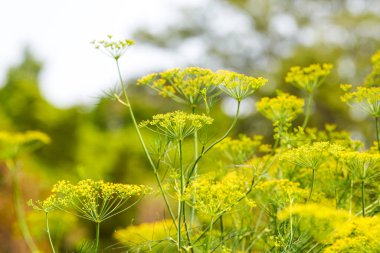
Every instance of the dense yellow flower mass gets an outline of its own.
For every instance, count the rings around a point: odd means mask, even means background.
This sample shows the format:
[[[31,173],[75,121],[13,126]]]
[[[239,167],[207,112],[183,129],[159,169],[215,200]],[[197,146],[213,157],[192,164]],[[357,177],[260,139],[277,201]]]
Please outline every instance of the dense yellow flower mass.
[[[261,151],[263,136],[256,135],[251,138],[245,135],[239,135],[237,139],[233,139],[229,137],[227,137],[222,141],[215,146],[216,149],[222,151],[232,162],[237,163],[242,163],[246,161],[254,154],[258,151]]]
[[[376,153],[357,152],[351,151],[353,152],[341,152],[340,156],[343,162],[344,162],[355,179],[362,180],[366,180],[378,175],[379,175],[380,171],[377,170],[380,169],[380,154]]]
[[[380,87],[362,87],[364,86],[357,87],[356,91],[350,91],[353,85],[344,84],[346,85],[341,85],[342,90],[346,92],[341,98],[341,100],[351,106],[356,106],[363,111],[374,117],[380,117]]]
[[[252,94],[257,90],[266,84],[268,80],[262,77],[253,77],[238,73],[230,71],[224,70],[220,70],[216,72],[216,81],[219,85],[218,87],[225,93],[229,96],[239,101],[244,99]]]
[[[337,155],[344,149],[342,146],[328,142],[315,142],[310,144],[306,144],[296,148],[293,148],[285,152],[280,159],[287,161],[301,167],[313,169],[314,170],[319,168],[327,159],[332,158]]]
[[[0,131],[0,159],[12,159],[25,152],[29,152],[34,150],[42,145],[50,143],[50,138],[45,134],[41,132],[37,131],[28,131],[24,133],[15,133]]]
[[[45,201],[37,201],[34,205],[32,201],[30,204],[36,209],[47,212],[54,209],[58,209],[70,212],[82,218],[96,222],[100,222],[109,218],[129,208],[128,201],[132,196],[140,197],[150,192],[150,188],[142,185],[133,185],[103,182],[102,180],[98,181],[88,179],[79,181],[76,185],[64,180],[57,182],[52,189],[52,194]]]
[[[313,64],[309,66],[302,68],[298,66],[292,67],[286,76],[285,81],[292,84],[301,89],[305,89],[308,93],[312,93],[315,89],[319,87],[325,79],[330,73],[333,66],[332,64]]]
[[[271,206],[278,207],[282,207],[288,205],[290,202],[304,200],[308,192],[301,188],[299,183],[291,181],[287,179],[272,179],[270,180],[262,181],[255,186],[254,192],[256,193],[256,197],[262,206],[266,205],[270,203],[267,208]],[[271,211],[268,208],[267,211]],[[276,215],[276,213],[273,214]]]
[[[137,85],[145,85],[150,87],[164,97],[169,97],[178,102],[195,106],[203,102],[213,90],[213,86],[217,85],[214,74],[211,70],[197,67],[183,68],[185,69],[175,68],[159,73],[153,73],[143,77],[137,81]]]
[[[164,114],[158,114],[153,116],[152,120],[147,120],[140,123],[139,127],[147,127],[151,130],[175,140],[182,140],[193,133],[196,129],[197,131],[206,125],[212,125],[213,119],[203,114],[202,115],[194,114],[189,114],[182,111],[177,111]]]
[[[372,66],[372,70],[371,72],[366,78],[363,85],[367,87],[380,86],[380,51],[379,49],[371,58]]]
[[[207,174],[199,177],[190,183],[185,192],[184,196],[184,200],[188,202],[192,206],[199,212],[201,213],[215,218],[224,213],[229,211],[243,199],[245,198],[247,193],[252,186],[252,178],[246,178],[250,175],[239,173],[234,171],[229,173],[219,180],[216,180],[213,175]]]
[[[140,225],[131,225],[124,229],[117,230],[114,234],[114,238],[122,244],[131,247],[137,246],[141,250],[147,250],[151,247],[159,244],[164,247],[166,246],[164,241],[167,240],[171,236],[175,235],[176,231],[175,226],[171,220],[162,220],[160,221],[153,222],[138,224]]]
[[[275,123],[284,123],[289,122],[295,119],[299,114],[303,113],[304,100],[295,96],[283,93],[273,98],[264,97],[260,101],[256,103],[257,111],[270,120]]]

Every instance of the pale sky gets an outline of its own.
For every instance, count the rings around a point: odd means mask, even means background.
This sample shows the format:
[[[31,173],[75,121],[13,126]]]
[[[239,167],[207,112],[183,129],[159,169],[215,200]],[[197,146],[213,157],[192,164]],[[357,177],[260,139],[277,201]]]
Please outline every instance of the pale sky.
[[[65,107],[75,104],[95,104],[98,96],[109,87],[115,85],[117,81],[114,62],[93,48],[89,42],[95,39],[105,39],[108,33],[120,38],[135,39],[130,37],[133,29],[141,25],[146,25],[156,30],[165,29],[165,24],[175,21],[178,17],[178,7],[186,5],[200,5],[206,0],[194,0],[190,1],[182,0],[110,0],[106,1],[96,0],[67,0],[63,1],[41,0],[16,0],[8,1],[2,0],[0,4],[0,30],[1,34],[0,59],[0,84],[4,81],[6,70],[11,66],[20,62],[23,50],[28,45],[35,56],[44,63],[43,71],[41,77],[41,86],[42,92],[49,101],[58,106]],[[138,76],[146,74],[152,70],[174,67],[183,64],[186,60],[182,55],[175,53],[171,55],[161,53],[139,45],[137,40],[136,45],[130,48],[121,63],[122,73],[130,73],[130,76]]]

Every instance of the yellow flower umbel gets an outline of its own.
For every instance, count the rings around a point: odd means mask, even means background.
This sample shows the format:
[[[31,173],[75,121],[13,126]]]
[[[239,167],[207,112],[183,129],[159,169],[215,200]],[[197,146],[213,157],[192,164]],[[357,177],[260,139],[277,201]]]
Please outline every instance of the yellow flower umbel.
[[[276,125],[280,125],[284,126],[295,119],[299,114],[303,113],[304,100],[302,99],[286,93],[281,93],[276,97],[272,98],[264,97],[260,101],[256,103],[257,110],[264,116],[270,120]]]
[[[327,75],[329,75],[333,66],[330,64],[313,64],[309,66],[302,68],[298,66],[291,68],[287,75],[285,79],[286,82],[292,84],[300,89],[305,90],[308,94],[307,103],[304,121],[302,125],[302,129],[306,127],[311,113],[311,109],[313,100],[313,96],[315,91],[324,81]]]
[[[269,81],[262,77],[253,77],[238,73],[230,71],[224,70],[218,70],[215,75],[217,80],[219,89],[220,89],[229,96],[235,99],[239,102],[246,98],[252,94],[261,87],[265,85]]]
[[[340,253],[353,252],[367,253],[380,252],[380,243],[378,239],[380,236],[380,221],[378,216],[373,217],[356,217],[351,220],[340,225],[329,237],[329,241],[333,241],[332,244],[325,248],[324,253]]]
[[[72,184],[67,181],[60,181],[52,187],[52,194],[49,198],[56,203],[53,205],[62,210],[70,212],[76,211],[75,215],[82,218],[98,223],[118,214],[131,207],[131,205],[127,205],[128,201],[131,197],[142,197],[149,192],[149,188],[145,186],[132,185],[112,183],[87,179],[80,181],[75,185]]]
[[[175,235],[176,231],[175,225],[173,224],[172,220],[163,220],[149,223],[144,223],[137,225],[131,225],[124,229],[117,230],[114,234],[114,238],[122,244],[127,246],[131,249],[138,251],[161,252],[165,251],[171,242],[171,236]]]
[[[272,98],[264,97],[260,101],[256,103],[257,111],[267,118],[273,122],[274,130],[274,138],[276,139],[276,143],[273,149],[275,149],[282,138],[286,133],[292,122],[297,116],[303,112],[304,100],[288,94],[286,93],[281,93],[276,97]]]
[[[352,85],[348,84],[344,84],[340,86],[345,93],[341,98],[342,101],[353,107],[357,107],[363,111],[367,113],[374,118],[375,122],[377,142],[378,142],[378,150],[380,153],[380,128],[379,124],[380,112],[380,87],[357,87],[356,91],[349,91],[352,89]]]
[[[137,81],[137,85],[147,85],[164,97],[169,97],[177,102],[187,104],[194,108],[203,102],[206,102],[206,108],[208,105],[207,99],[211,98],[216,95],[212,93],[216,84],[214,74],[211,70],[197,67],[190,67],[182,69],[178,68],[172,69],[159,73],[154,73],[141,78]]]
[[[43,145],[50,143],[50,138],[45,134],[41,132],[35,131],[28,131],[24,133],[12,133],[8,132],[0,131],[0,160],[13,159],[25,152],[30,152]]]
[[[286,179],[271,179],[273,180],[263,181],[257,184],[254,191],[257,201],[260,205],[269,215],[273,217],[277,215],[277,211],[294,202],[303,201],[307,193],[304,189],[300,188],[300,184],[297,182],[293,182]]]
[[[213,119],[205,115],[190,114],[180,111],[177,111],[164,114],[158,114],[153,116],[152,120],[147,120],[140,123],[139,127],[146,127],[153,131],[165,136],[172,140],[181,141],[185,138],[190,135],[195,131],[200,129],[206,125],[212,125]]]
[[[230,160],[235,164],[240,164],[248,160],[257,151],[258,151],[262,144],[263,136],[257,135],[250,138],[245,135],[239,135],[238,139],[232,139],[229,137],[227,137],[222,141],[215,146],[216,149],[222,151],[227,157]]]
[[[380,117],[380,87],[357,87],[356,91],[351,91],[352,85],[346,84],[341,86],[342,90],[346,92],[341,98],[343,102],[344,102],[351,106],[356,106],[373,117],[378,118]]]
[[[379,50],[372,56],[371,61],[373,66],[372,69],[371,73],[367,76],[364,82],[364,86],[370,87],[375,86],[380,86],[380,50]]]
[[[314,93],[315,89],[319,87],[330,73],[333,66],[332,64],[313,64],[309,66],[302,68],[298,66],[292,67],[286,76],[285,81],[292,84],[297,87],[306,91],[309,93]]]
[[[312,179],[308,202],[311,198],[314,186],[316,170],[330,157],[332,152],[335,152],[336,149],[340,149],[335,145],[333,145],[328,142],[315,142],[311,144],[306,144],[297,148],[290,149],[282,155],[281,159],[291,163],[297,166],[304,168],[312,169]]]
[[[361,184],[362,211],[362,216],[365,216],[365,183],[370,180],[380,175],[380,173],[378,170],[380,167],[380,154],[375,154],[360,152],[342,152],[341,157],[343,161],[347,167],[352,176],[353,180],[358,180]]]
[[[72,214],[76,216],[96,223],[96,237],[95,252],[98,252],[100,224],[101,222],[125,211],[140,201],[144,195],[150,192],[150,188],[142,185],[132,185],[112,183],[107,183],[102,181],[95,181],[88,179],[80,181],[75,185],[72,184],[67,181],[60,181],[53,186],[52,193],[45,201],[36,202],[34,206],[35,208],[46,212],[51,208],[56,208]],[[136,201],[131,204],[128,201],[133,197],[139,197]]]
[[[134,41],[130,40],[119,40],[115,41],[111,39],[114,36],[108,35],[106,40],[93,41],[92,44],[94,44],[95,48],[98,49],[107,55],[116,60],[118,60],[126,51],[129,47],[135,44]]]
[[[247,175],[235,172],[230,172],[219,181],[213,175],[209,174],[201,176],[191,182],[185,191],[184,198],[190,206],[192,206],[199,212],[210,217],[215,220],[218,217],[229,211],[243,199],[246,197],[252,186],[252,179],[247,177]]]
[[[296,222],[292,222],[299,228],[293,230],[299,230],[312,236],[313,239],[318,242],[321,243],[331,242],[331,234],[340,226],[345,223],[349,221],[350,217],[349,213],[343,210],[339,210],[318,204],[313,203],[311,204],[297,204],[289,207],[285,209],[278,213],[278,218],[283,221],[286,220],[295,219],[296,217]]]

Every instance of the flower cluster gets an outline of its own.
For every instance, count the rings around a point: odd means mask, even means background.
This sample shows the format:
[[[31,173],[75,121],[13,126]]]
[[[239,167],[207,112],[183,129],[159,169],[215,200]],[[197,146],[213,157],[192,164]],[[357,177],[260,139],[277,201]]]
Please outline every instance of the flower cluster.
[[[16,157],[21,154],[26,152],[30,152],[44,144],[50,143],[50,138],[45,134],[41,132],[35,131],[28,131],[24,133],[12,133],[0,131],[0,159],[11,159]]]
[[[321,242],[325,242],[334,230],[339,226],[343,224],[349,220],[350,216],[348,212],[343,210],[338,210],[319,204],[310,203],[306,205],[304,204],[297,204],[284,209],[278,213],[278,218],[281,220],[288,220],[291,216],[294,220],[295,217],[299,218],[297,224],[301,230],[310,234],[316,241]]]
[[[243,199],[245,198],[247,193],[252,186],[252,182],[248,181],[246,173],[238,173],[235,171],[227,174],[220,180],[215,179],[214,175],[208,174],[199,177],[190,183],[185,192],[184,196],[184,200],[188,202],[189,205],[194,207],[198,212],[215,218],[229,211]]]
[[[379,50],[372,56],[371,61],[373,66],[372,69],[371,73],[367,76],[364,82],[364,86],[370,87],[375,86],[380,86],[380,50]]]
[[[131,197],[141,197],[150,192],[149,188],[145,186],[132,185],[112,183],[87,179],[80,181],[75,185],[74,185],[67,181],[60,181],[53,186],[52,193],[47,199],[43,201],[29,202],[35,209],[47,212],[56,208],[62,210],[69,212],[76,211],[75,215],[82,218],[95,222],[100,222],[122,212],[131,206],[126,204]]]
[[[107,55],[117,60],[123,55],[130,46],[134,45],[134,41],[130,40],[120,40],[116,41],[112,40],[112,35],[107,35],[108,39],[106,40],[93,41],[92,44],[94,44],[95,48],[100,50]]]
[[[324,253],[328,253],[361,252],[380,252],[380,244],[378,240],[380,233],[380,223],[378,217],[356,217],[347,222],[343,223],[339,226],[336,229],[329,237],[329,240],[334,242],[325,249]]]
[[[377,118],[380,117],[380,87],[362,87],[364,86],[357,87],[356,91],[350,91],[353,85],[345,84],[341,86],[342,90],[346,92],[340,99],[351,106],[358,106],[362,110],[372,116]]]
[[[257,109],[261,114],[270,120],[274,123],[284,124],[293,120],[300,114],[303,113],[304,100],[288,94],[287,93],[283,93],[273,98],[264,97],[260,101],[256,103]]]
[[[232,139],[229,137],[227,137],[221,142],[215,146],[216,149],[222,151],[230,160],[236,164],[242,163],[248,160],[254,154],[260,149],[262,142],[263,138],[264,137],[260,135],[256,135],[250,138],[245,135],[239,135],[238,139]]]
[[[357,152],[351,151],[353,152],[342,152],[340,156],[342,160],[346,165],[348,169],[351,173],[355,179],[362,180],[362,181],[367,180],[371,178],[380,174],[376,169],[380,167],[380,154],[376,153],[374,154],[363,152]]]
[[[164,97],[169,97],[178,102],[191,105],[192,106],[196,106],[204,101],[209,94],[214,90],[212,85],[216,85],[214,74],[211,70],[197,67],[190,67],[182,69],[178,68],[172,69],[159,73],[153,73],[141,78],[137,81],[137,85],[147,85]]]
[[[302,68],[298,66],[292,67],[286,76],[285,81],[292,84],[301,89],[305,90],[309,93],[313,93],[314,90],[320,86],[325,79],[330,73],[333,66],[330,64],[313,64],[309,66]]]
[[[219,89],[220,89],[229,96],[239,101],[244,99],[252,94],[257,90],[266,84],[268,80],[262,77],[253,77],[238,73],[230,71],[224,70],[219,70],[215,74]]]
[[[177,111],[164,114],[158,114],[153,116],[152,120],[147,120],[140,123],[139,127],[147,127],[151,130],[160,134],[166,136],[171,139],[181,141],[185,138],[190,135],[196,130],[200,129],[206,125],[212,125],[213,119],[205,115],[191,114],[186,113],[182,111]],[[152,128],[153,125],[156,128]]]
[[[291,149],[286,152],[282,155],[280,159],[291,163],[300,167],[313,169],[314,170],[318,169],[328,158],[339,153],[344,148],[336,144],[332,144],[328,142],[315,142],[311,144],[306,144],[296,148]]]
[[[285,206],[291,202],[298,200],[303,200],[307,194],[305,190],[301,188],[299,183],[291,181],[287,179],[274,179],[270,180],[264,181],[257,184],[254,191],[259,203],[263,206],[267,205],[267,208],[271,207],[275,207],[275,212],[276,212],[277,207],[281,207]],[[267,209],[266,212],[272,212],[272,210]],[[276,213],[272,213],[270,215],[276,215]]]
[[[140,250],[148,250],[148,246],[152,246],[152,244],[159,243],[162,247],[162,241],[176,233],[175,232],[175,227],[172,220],[162,220],[154,222],[150,223],[144,223],[137,225],[131,225],[124,229],[117,230],[114,234],[114,238],[122,244],[131,247],[137,246]]]

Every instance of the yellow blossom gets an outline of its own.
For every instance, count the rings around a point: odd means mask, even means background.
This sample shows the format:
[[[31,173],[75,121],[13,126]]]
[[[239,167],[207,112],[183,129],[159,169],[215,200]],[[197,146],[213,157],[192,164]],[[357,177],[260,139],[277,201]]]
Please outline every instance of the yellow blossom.
[[[213,119],[203,114],[202,115],[194,114],[190,114],[180,111],[177,111],[164,114],[158,114],[153,116],[152,120],[147,120],[140,123],[139,127],[146,127],[153,131],[166,136],[171,139],[178,140],[182,140],[193,133],[195,131],[200,129],[206,125],[212,125]]]
[[[253,77],[238,73],[230,71],[224,70],[218,70],[216,74],[217,83],[219,83],[219,88],[225,93],[229,96],[239,101],[244,99],[252,94],[261,87],[265,85],[269,81],[262,77]]]
[[[298,66],[292,67],[286,76],[285,81],[294,85],[299,88],[306,90],[309,93],[311,93],[322,84],[326,77],[326,76],[330,74],[333,65],[329,64],[313,64],[309,66],[302,68]]]

